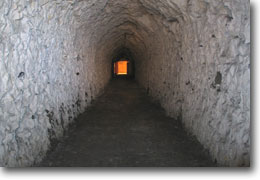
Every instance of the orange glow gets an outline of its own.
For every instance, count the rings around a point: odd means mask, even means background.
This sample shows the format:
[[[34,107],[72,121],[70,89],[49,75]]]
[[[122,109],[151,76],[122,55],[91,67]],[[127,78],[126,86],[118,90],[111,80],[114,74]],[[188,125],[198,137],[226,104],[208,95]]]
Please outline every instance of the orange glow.
[[[116,74],[119,75],[126,75],[127,73],[127,65],[128,61],[117,61],[114,65],[114,69]]]

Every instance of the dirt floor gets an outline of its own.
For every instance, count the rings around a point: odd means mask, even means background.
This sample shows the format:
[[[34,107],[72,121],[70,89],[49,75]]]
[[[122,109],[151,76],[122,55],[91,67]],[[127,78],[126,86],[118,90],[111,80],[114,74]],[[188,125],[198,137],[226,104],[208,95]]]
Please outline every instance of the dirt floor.
[[[81,166],[96,167],[169,167],[218,166],[212,162],[208,154],[194,137],[189,136],[184,130],[178,120],[166,116],[162,108],[148,97],[144,89],[140,88],[134,80],[113,79],[107,87],[103,95],[96,99],[90,107],[77,119],[75,124],[66,134],[63,139],[58,142],[38,166],[83,167]]]

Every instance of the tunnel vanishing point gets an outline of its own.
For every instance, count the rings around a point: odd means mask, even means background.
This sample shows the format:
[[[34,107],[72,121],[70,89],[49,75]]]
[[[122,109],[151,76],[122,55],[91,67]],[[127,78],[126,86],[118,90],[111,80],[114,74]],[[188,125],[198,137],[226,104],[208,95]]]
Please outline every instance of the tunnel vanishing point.
[[[174,121],[181,121],[183,128],[197,139],[209,153],[211,158],[221,166],[250,166],[250,4],[248,0],[36,0],[0,0],[0,165],[6,167],[16,167],[33,166],[44,158],[53,140],[62,138],[65,131],[74,120],[90,106],[92,101],[104,92],[105,87],[115,75],[113,68],[115,62],[123,59],[128,61],[132,64],[131,75],[150,97],[160,103],[167,116],[172,117]]]

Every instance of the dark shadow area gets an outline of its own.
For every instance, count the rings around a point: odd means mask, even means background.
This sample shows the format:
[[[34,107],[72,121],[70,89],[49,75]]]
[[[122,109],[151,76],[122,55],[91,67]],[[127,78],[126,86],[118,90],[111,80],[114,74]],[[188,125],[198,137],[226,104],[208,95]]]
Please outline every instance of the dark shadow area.
[[[134,79],[135,77],[135,63],[134,58],[131,51],[127,48],[123,47],[119,49],[118,49],[115,54],[116,54],[112,59],[112,63],[111,67],[112,76],[113,78],[122,79]],[[125,74],[117,74],[118,70],[117,63],[121,61],[127,61],[127,73]]]
[[[70,129],[68,133],[45,158],[38,166],[42,167],[208,167],[217,166],[210,158],[208,153],[196,139],[195,137],[188,135],[182,126],[180,121],[166,116],[164,111],[159,104],[153,103],[150,98],[146,95],[146,91],[138,86],[134,80],[112,79],[102,96],[98,97],[91,107],[76,120],[75,127]]]

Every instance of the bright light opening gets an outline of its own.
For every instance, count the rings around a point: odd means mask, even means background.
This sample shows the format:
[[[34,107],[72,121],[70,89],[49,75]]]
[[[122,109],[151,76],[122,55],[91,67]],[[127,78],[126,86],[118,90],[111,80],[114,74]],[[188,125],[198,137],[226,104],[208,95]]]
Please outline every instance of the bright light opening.
[[[118,61],[114,63],[114,73],[117,75],[127,75],[127,67],[128,61]]]

